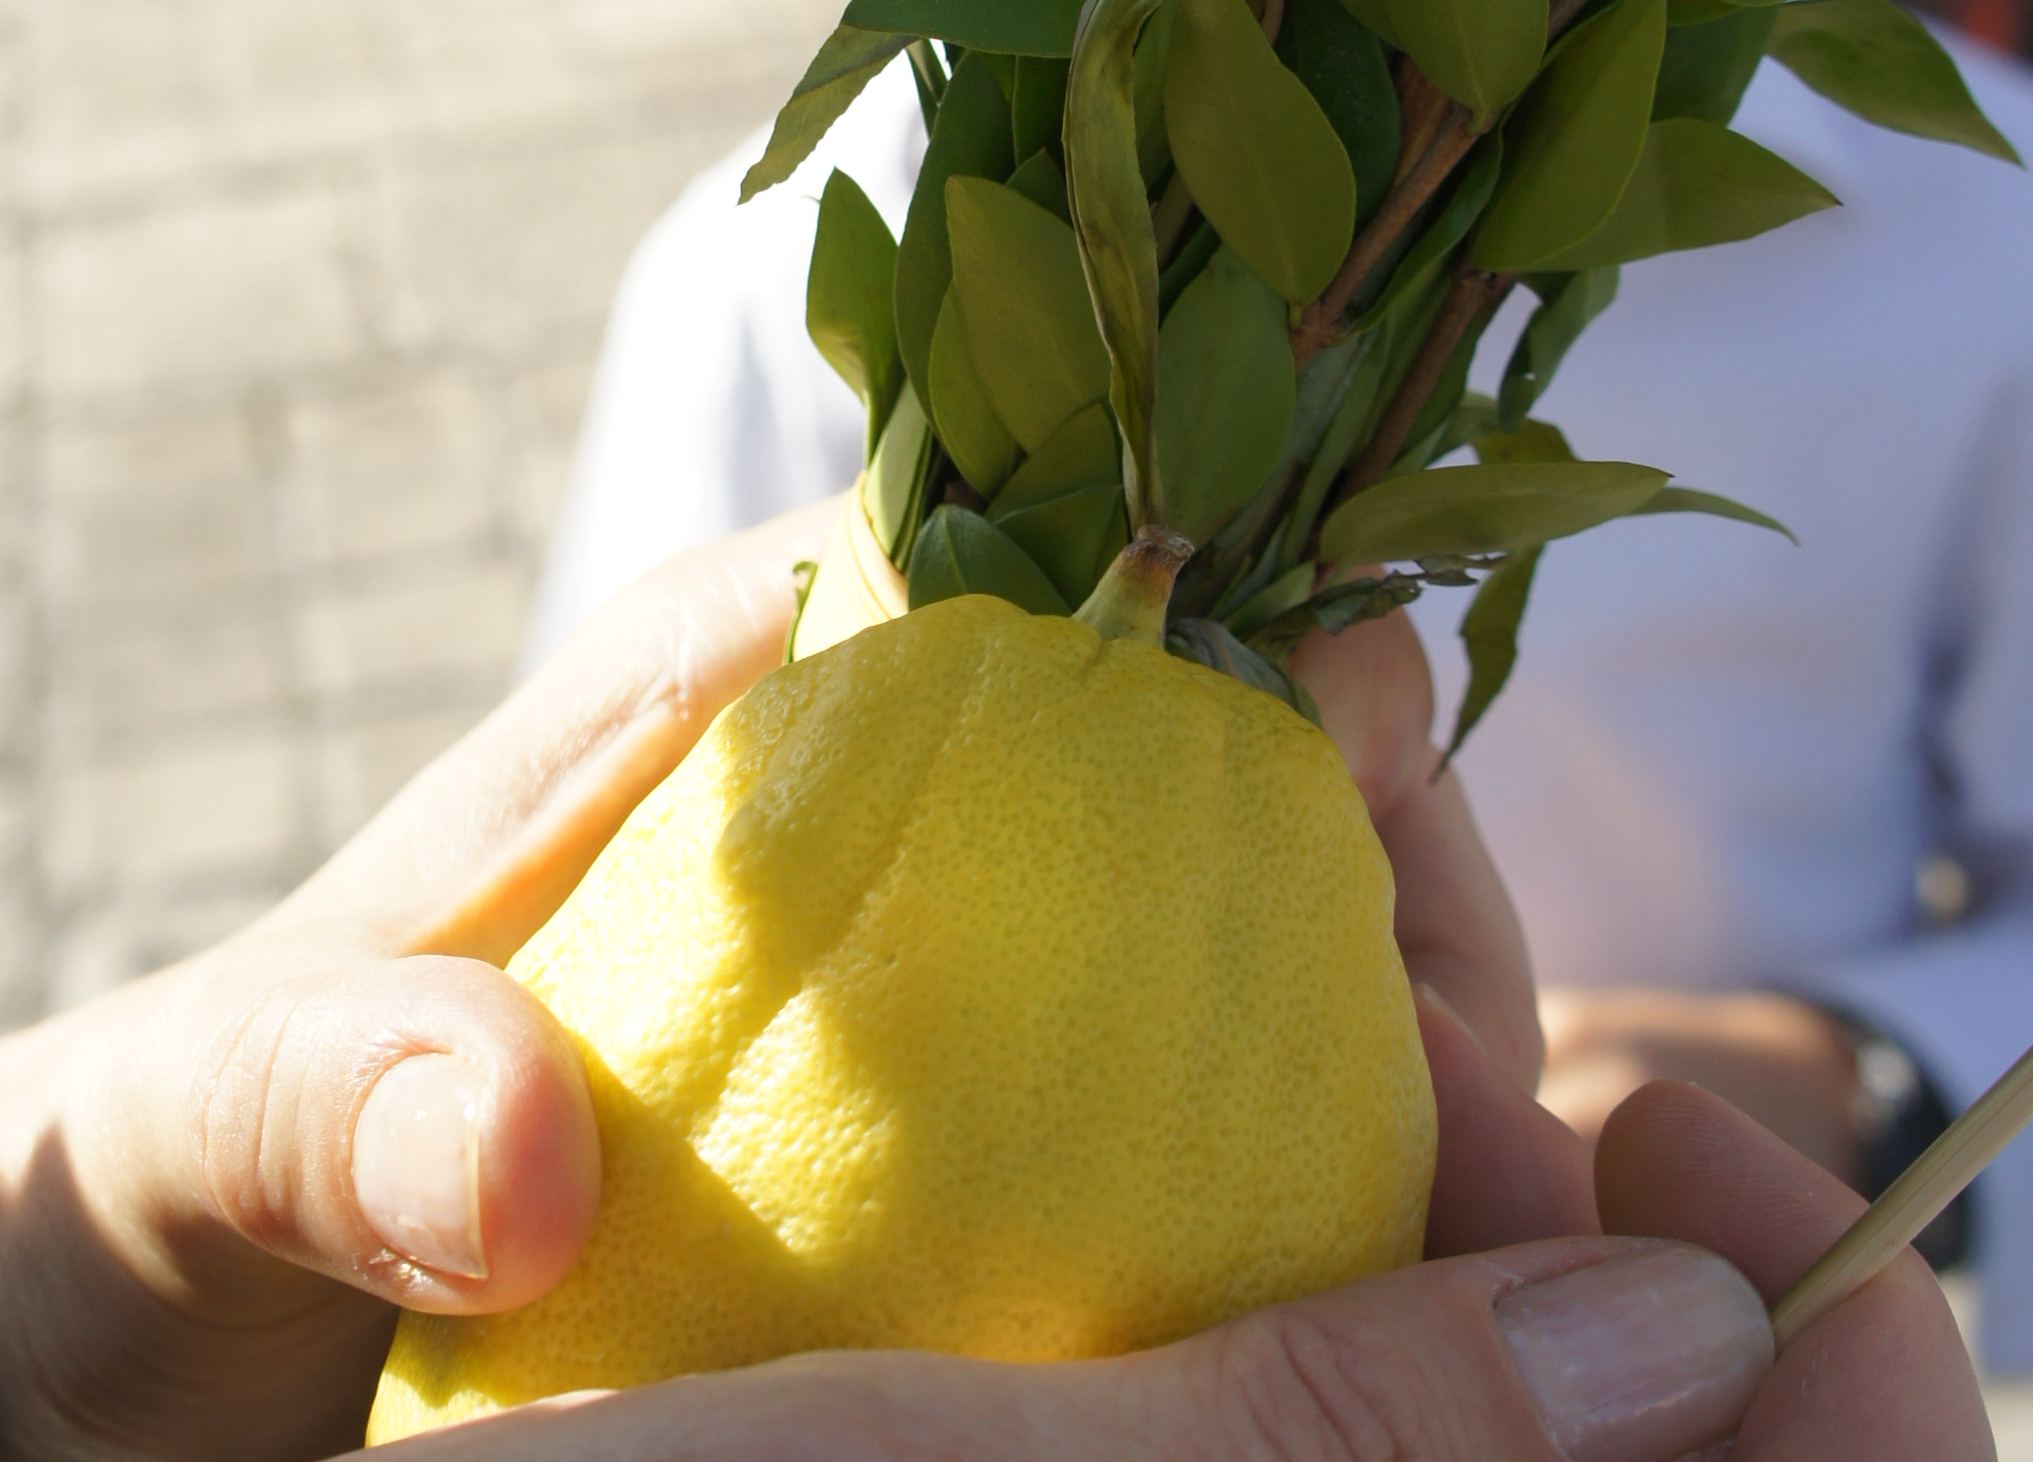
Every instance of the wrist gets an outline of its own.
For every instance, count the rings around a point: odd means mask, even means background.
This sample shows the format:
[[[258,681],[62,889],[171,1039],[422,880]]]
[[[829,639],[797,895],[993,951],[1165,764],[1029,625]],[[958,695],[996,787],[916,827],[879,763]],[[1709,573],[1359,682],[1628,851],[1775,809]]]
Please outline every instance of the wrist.
[[[1944,1133],[1953,1115],[1918,1059],[1897,1037],[1871,1022],[1846,1010],[1818,1007],[1849,1044],[1856,1072],[1852,1125],[1856,1135],[1857,1164],[1853,1184],[1866,1199],[1875,1200]],[[1969,1234],[1968,1191],[1963,1192],[1914,1243],[1936,1269],[1958,1262],[1967,1250]]]

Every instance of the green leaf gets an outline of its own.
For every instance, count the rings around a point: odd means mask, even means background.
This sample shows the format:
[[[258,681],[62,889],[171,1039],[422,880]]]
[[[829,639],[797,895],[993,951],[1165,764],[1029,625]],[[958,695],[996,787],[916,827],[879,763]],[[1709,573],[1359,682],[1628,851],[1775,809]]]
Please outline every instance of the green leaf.
[[[908,37],[930,37],[975,50],[1013,55],[1064,57],[1070,55],[1082,0],[850,0],[843,22],[869,30],[901,33]]]
[[[1784,0],[1669,0],[1668,11],[1669,26],[1678,27],[1692,26],[1726,18],[1747,9],[1769,8]]]
[[[1625,263],[1673,251],[1701,248],[1750,238],[1837,203],[1825,188],[1776,155],[1727,128],[1687,117],[1653,123],[1638,167],[1615,214],[1591,238],[1545,263],[1548,270],[1561,271]]]
[[[1480,432],[1473,441],[1480,460],[1486,464],[1519,463],[1572,463],[1578,460],[1561,429],[1545,421],[1527,420],[1511,430]],[[1630,516],[1671,513],[1700,513],[1754,525],[1779,533],[1797,544],[1798,540],[1779,520],[1719,494],[1667,485],[1630,512]]]
[[[1312,596],[1317,578],[1314,564],[1304,563],[1272,579],[1224,617],[1236,634],[1246,636],[1278,616],[1301,606]]]
[[[911,609],[973,593],[991,594],[1007,600],[1032,613],[1064,616],[1071,610],[1038,566],[1004,533],[978,514],[947,503],[933,511],[911,552],[906,580]]]
[[[1383,202],[1393,181],[1401,145],[1401,112],[1387,56],[1377,36],[1354,19],[1340,0],[1286,0],[1283,22],[1277,36],[1277,55],[1316,99],[1349,155],[1356,187],[1358,226]]]
[[[1098,403],[1074,415],[1022,463],[1002,488],[990,510],[1032,505],[1078,489],[1105,486],[1120,490],[1121,446],[1107,408]]]
[[[1133,527],[1149,521],[1148,502],[1156,490],[1153,427],[1156,397],[1159,287],[1155,240],[1139,156],[1134,88],[1137,32],[1164,0],[1091,0],[1082,17],[1070,71],[1065,142],[1076,235],[1091,303],[1109,356],[1109,396],[1124,438],[1124,484]]]
[[[1398,321],[1388,318],[1376,326],[1358,332],[1343,344],[1349,349],[1338,374],[1345,385],[1319,441],[1311,446],[1292,517],[1301,528],[1286,534],[1278,565],[1287,570],[1300,562],[1301,549],[1330,494],[1338,476],[1362,443],[1368,440],[1388,402],[1387,393],[1394,371],[1409,354]],[[1301,386],[1302,402],[1312,396],[1313,376],[1330,363],[1331,352],[1323,352],[1309,369]]]
[[[1156,430],[1162,497],[1161,519],[1199,546],[1260,490],[1282,452],[1296,406],[1296,376],[1283,300],[1228,250],[1223,250],[1185,291],[1162,327]]]
[[[1154,189],[1172,167],[1172,157],[1164,119],[1163,86],[1177,6],[1159,0],[1158,8],[1151,13],[1136,41],[1132,70],[1132,99],[1139,170],[1146,191]]]
[[[1629,514],[1662,489],[1670,475],[1657,469],[1620,462],[1502,464],[1440,468],[1379,482],[1340,507],[1328,518],[1321,540],[1326,557],[1336,563],[1394,562],[1446,555],[1471,555],[1520,551]]]
[[[1064,176],[1050,152],[1042,150],[1030,154],[1009,178],[1008,187],[1070,225],[1070,203]]]
[[[1470,109],[1481,126],[1525,90],[1538,70],[1548,42],[1549,8],[1545,0],[1358,0],[1349,0],[1349,9],[1389,43],[1406,52],[1441,90]]]
[[[895,299],[898,344],[905,367],[921,403],[929,410],[929,372],[932,337],[953,274],[944,185],[954,176],[1003,178],[1012,170],[1011,113],[992,68],[980,57],[969,55],[963,58],[950,79],[920,169],[899,246]]]
[[[862,482],[862,502],[874,533],[894,564],[902,564],[908,558],[923,512],[934,439],[929,421],[913,393],[901,393]]]
[[[789,177],[863,89],[911,41],[911,36],[882,34],[842,24],[822,46],[777,117],[763,155],[746,173],[740,186],[740,201],[744,202]]]
[[[1013,131],[1016,155],[1021,159],[1044,149],[1056,158],[1061,152],[1069,62],[1025,56],[1017,58],[1012,103]]]
[[[1354,228],[1356,186],[1348,154],[1313,94],[1279,60],[1244,0],[1174,0],[1178,7],[1165,78],[1166,125],[1175,161],[1196,202],[1227,244],[1288,300],[1303,305],[1325,289],[1345,257]]]
[[[816,561],[802,560],[793,565],[792,573],[794,586],[795,607],[785,635],[781,663],[788,665],[793,662],[798,629],[807,606],[818,567]]]
[[[1691,117],[1726,125],[1732,118],[1764,57],[1778,20],[1777,6],[1756,6],[1733,11],[1709,23],[1675,28],[1669,33],[1652,112],[1653,118]]]
[[[1016,77],[1016,57],[1010,54],[985,49],[971,53],[978,55],[983,63],[993,70],[1006,104],[1012,106],[1012,124],[1015,118],[1013,109]],[[948,46],[948,55],[953,54],[954,47]]]
[[[1621,275],[1615,265],[1562,275],[1540,276],[1529,282],[1542,299],[1516,344],[1499,388],[1497,411],[1499,423],[1507,430],[1515,430],[1550,385],[1555,373],[1580,335],[1616,298]]]
[[[1390,0],[1338,0],[1343,9],[1392,49],[1404,50],[1392,19]]]
[[[1925,27],[1889,0],[1801,0],[1780,9],[1771,54],[1817,92],[1865,120],[1890,129],[1959,144],[2008,162],[2020,163],[2018,152],[1978,109],[1952,59]]]
[[[974,178],[954,178],[947,187],[956,294],[977,368],[997,414],[1027,451],[1036,449],[1076,412],[1103,397],[1109,386],[1109,361],[1094,322],[1073,232],[1064,222],[1004,185]]]
[[[1394,573],[1378,578],[1362,578],[1330,586],[1294,610],[1287,611],[1250,635],[1249,644],[1277,660],[1287,656],[1307,637],[1318,630],[1334,636],[1359,623],[1381,618],[1421,598],[1423,586],[1418,576]]]
[[[1219,235],[1203,217],[1198,222],[1167,264],[1160,276],[1160,300],[1161,318],[1169,313],[1182,293],[1199,275],[1222,247]]]
[[[1394,464],[1389,475],[1416,472],[1462,442],[1451,430],[1466,398],[1469,371],[1482,335],[1489,324],[1487,316],[1469,328],[1457,343],[1434,388],[1408,434],[1408,445]]]
[[[1440,771],[1453,760],[1509,679],[1517,660],[1517,636],[1543,550],[1537,546],[1515,554],[1488,576],[1479,587],[1459,629],[1470,665],[1470,676]]]
[[[1167,636],[1167,647],[1174,655],[1213,670],[1278,699],[1316,725],[1320,723],[1319,711],[1302,687],[1279,666],[1244,643],[1221,622],[1201,618],[1184,618],[1172,624]]]
[[[1480,460],[1486,464],[1523,463],[1572,463],[1579,460],[1561,430],[1552,424],[1537,420],[1527,420],[1514,430],[1481,432],[1474,436],[1474,446]]]
[[[1718,494],[1692,489],[1668,486],[1635,511],[1632,516],[1673,513],[1696,513],[1719,517],[1763,528],[1781,535],[1798,546],[1799,540],[1783,523],[1753,508]]]
[[[953,289],[949,291],[934,334],[930,360],[930,391],[937,434],[964,478],[984,496],[992,496],[1016,466],[1017,446],[993,408],[977,372]]]
[[[1039,501],[1014,506],[999,499],[990,509],[987,517],[1030,555],[1068,604],[1082,604],[1129,540],[1121,490],[1115,484],[1108,484],[1078,489]]]
[[[1503,167],[1503,145],[1500,137],[1493,135],[1475,148],[1448,192],[1444,202],[1399,261],[1383,291],[1361,317],[1361,329],[1375,324],[1407,298],[1428,288],[1488,206]]]
[[[867,413],[867,452],[871,455],[901,386],[903,372],[895,335],[892,294],[897,248],[886,225],[863,191],[844,172],[834,171],[822,194],[807,289],[807,329],[822,356],[860,397]]]
[[[1531,269],[1587,238],[1611,216],[1640,161],[1666,37],[1665,0],[1626,0],[1583,24],[1567,39],[1505,126],[1505,173],[1473,247],[1478,266],[1497,271]]]
[[[948,71],[940,60],[932,43],[921,39],[912,41],[906,48],[906,55],[909,62],[922,120],[928,133],[935,124],[938,108],[949,79]]]

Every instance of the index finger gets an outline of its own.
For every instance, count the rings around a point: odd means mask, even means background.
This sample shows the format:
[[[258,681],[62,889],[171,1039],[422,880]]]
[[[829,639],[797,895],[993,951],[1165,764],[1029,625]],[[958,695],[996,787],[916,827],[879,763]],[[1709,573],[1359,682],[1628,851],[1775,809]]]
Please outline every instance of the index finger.
[[[1924,1262],[1910,1250],[1862,1290],[1803,1331],[1782,1354],[1741,1429],[1731,1462],[1822,1458],[1853,1462],[1915,1458],[1979,1459],[1995,1457],[1980,1390],[1948,1304]],[[1610,1117],[1598,1148],[1596,1182],[1605,1231],[1682,1239],[1714,1250],[1734,1262],[1772,1304],[1864,1210],[1862,1198],[1720,1099],[1689,1085],[1662,1082],[1641,1089]]]
[[[369,825],[265,921],[327,926],[332,936],[373,955],[445,954],[502,963],[548,919],[639,802],[683,759],[717,714],[778,663],[795,603],[795,564],[816,557],[839,511],[830,500],[672,560],[623,592],[479,726],[417,776]]]

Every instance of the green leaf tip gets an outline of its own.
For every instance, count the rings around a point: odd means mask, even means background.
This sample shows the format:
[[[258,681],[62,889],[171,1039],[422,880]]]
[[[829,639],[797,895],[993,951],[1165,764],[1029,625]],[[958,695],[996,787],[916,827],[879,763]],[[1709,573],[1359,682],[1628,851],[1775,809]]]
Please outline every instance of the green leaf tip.
[[[792,175],[868,83],[913,39],[907,35],[882,34],[842,24],[822,46],[777,117],[762,157],[745,172],[738,197],[743,204]]]
[[[1824,97],[1865,120],[1886,128],[1959,145],[2023,167],[2019,153],[1978,108],[1953,60],[1924,25],[1889,0],[1798,0],[1779,8],[1771,55]]]

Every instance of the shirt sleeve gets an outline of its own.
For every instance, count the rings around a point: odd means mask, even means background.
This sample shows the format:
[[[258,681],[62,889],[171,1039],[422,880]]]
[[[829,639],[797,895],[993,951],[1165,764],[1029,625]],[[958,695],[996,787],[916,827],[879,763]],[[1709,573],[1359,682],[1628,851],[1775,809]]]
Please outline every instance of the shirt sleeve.
[[[2002,384],[1969,479],[1974,485],[1942,570],[1946,605],[1937,653],[1936,692],[1920,736],[1943,788],[1940,844],[1970,875],[1972,900],[1963,922],[1789,981],[1802,992],[1853,1012],[1903,1044],[1954,1111],[1967,1106],[2033,1044],[2033,704],[2033,366],[2019,378]],[[1981,1340],[1986,1362],[1997,1371],[2033,1372],[2033,1133],[2015,1141],[1972,1188],[1975,1252],[1982,1285]]]
[[[812,346],[805,327],[806,280],[821,190],[835,165],[855,176],[895,231],[900,225],[924,136],[907,67],[886,71],[793,176],[745,205],[736,202],[741,174],[764,145],[761,133],[696,179],[639,245],[617,293],[574,466],[540,580],[524,648],[525,668],[541,661],[608,597],[665,558],[847,488],[863,462],[865,422],[860,404]]]

